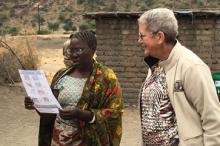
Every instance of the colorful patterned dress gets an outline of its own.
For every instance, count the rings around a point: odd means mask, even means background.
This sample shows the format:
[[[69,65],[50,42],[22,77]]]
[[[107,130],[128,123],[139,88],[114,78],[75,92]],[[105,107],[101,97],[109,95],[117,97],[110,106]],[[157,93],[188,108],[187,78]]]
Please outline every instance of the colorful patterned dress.
[[[81,109],[88,110],[93,112],[95,116],[95,122],[91,124],[87,122],[76,120],[76,126],[78,131],[78,135],[83,144],[87,146],[119,146],[122,134],[122,116],[124,109],[123,105],[123,101],[121,89],[118,81],[113,71],[106,67],[95,61],[94,60],[93,69],[91,74],[87,79],[81,96],[78,101],[76,106]],[[52,85],[51,86],[52,90],[57,88],[54,86],[64,77],[75,68],[73,67],[68,67],[57,72],[52,81]],[[46,130],[47,126],[41,126],[41,131],[46,131],[44,136],[50,135],[52,131],[49,129]],[[41,125],[47,125],[42,122]]]
[[[66,109],[75,108],[82,94],[83,89],[87,79],[85,78],[76,78],[66,75],[58,81],[54,87],[54,89],[60,90],[59,91],[59,93],[58,100],[63,109]],[[57,115],[55,122],[53,133],[52,142],[52,146],[78,146],[82,145],[82,140],[79,136],[79,131],[75,120],[64,120]]]
[[[178,140],[178,136],[176,118],[174,110],[171,104],[170,97],[169,99],[165,72],[160,66],[159,68],[158,64],[157,64],[152,67],[151,66],[152,71],[152,75],[148,78],[145,81],[142,87],[141,94],[140,93],[141,121],[142,131],[143,145],[146,146],[170,146],[177,142]]]

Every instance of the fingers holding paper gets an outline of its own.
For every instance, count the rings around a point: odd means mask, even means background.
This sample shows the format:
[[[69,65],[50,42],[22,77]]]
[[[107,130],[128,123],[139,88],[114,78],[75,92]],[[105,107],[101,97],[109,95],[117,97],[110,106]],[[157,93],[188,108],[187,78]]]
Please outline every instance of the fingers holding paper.
[[[59,110],[60,117],[63,119],[67,120],[71,120],[75,118],[76,118],[76,116],[78,112],[78,108],[70,108],[72,109],[67,109]]]
[[[24,100],[24,104],[26,109],[30,110],[35,109],[33,100],[31,98],[27,96],[26,96]]]

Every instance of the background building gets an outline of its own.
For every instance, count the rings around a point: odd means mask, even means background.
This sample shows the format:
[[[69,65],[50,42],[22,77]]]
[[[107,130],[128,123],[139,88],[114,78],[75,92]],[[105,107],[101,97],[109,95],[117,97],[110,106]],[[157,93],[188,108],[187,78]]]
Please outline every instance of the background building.
[[[113,68],[116,73],[118,77],[122,87],[125,100],[127,104],[138,104],[138,95],[141,84],[145,78],[147,73],[147,68],[143,60],[143,52],[142,47],[137,45],[138,35],[138,29],[137,18],[143,13],[135,12],[99,12],[97,13],[88,13],[83,17],[90,19],[95,19],[96,23],[96,33],[98,41],[97,58],[100,61],[104,64]],[[176,16],[178,20],[179,26],[179,41],[194,52],[199,56],[209,65],[210,69],[214,72],[220,71],[220,11],[213,11],[204,10],[200,11],[175,11]]]

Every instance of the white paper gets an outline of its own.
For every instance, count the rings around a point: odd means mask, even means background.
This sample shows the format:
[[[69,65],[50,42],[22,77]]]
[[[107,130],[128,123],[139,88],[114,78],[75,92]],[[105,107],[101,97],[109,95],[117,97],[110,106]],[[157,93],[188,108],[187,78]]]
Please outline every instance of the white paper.
[[[52,113],[56,114],[60,112],[59,111],[58,108],[37,108],[37,110],[41,113]]]
[[[37,110],[42,113],[57,113],[60,111],[57,109],[62,109],[62,108],[59,103],[56,99],[52,92],[50,87],[48,83],[44,73],[43,70],[19,70],[19,73],[28,96],[31,97]]]

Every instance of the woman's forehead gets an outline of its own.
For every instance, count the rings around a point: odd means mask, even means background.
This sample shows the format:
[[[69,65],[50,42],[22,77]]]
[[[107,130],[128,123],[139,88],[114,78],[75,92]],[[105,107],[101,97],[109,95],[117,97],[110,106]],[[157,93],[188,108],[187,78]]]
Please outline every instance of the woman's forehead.
[[[75,38],[71,39],[70,47],[71,46],[81,46],[88,47],[86,42],[83,41],[76,38]]]
[[[139,25],[139,30],[145,31],[148,30],[148,26],[146,24],[142,23],[140,24]]]

